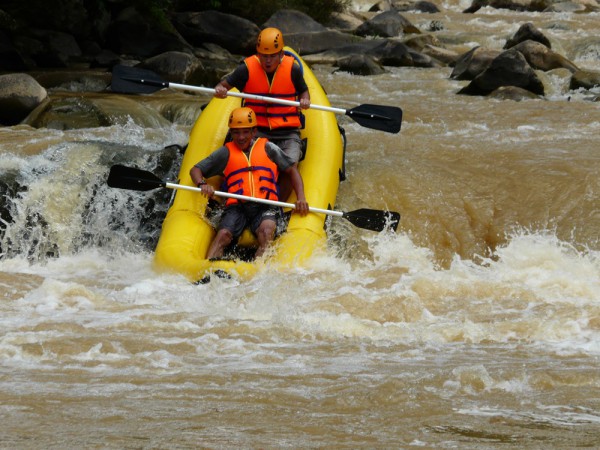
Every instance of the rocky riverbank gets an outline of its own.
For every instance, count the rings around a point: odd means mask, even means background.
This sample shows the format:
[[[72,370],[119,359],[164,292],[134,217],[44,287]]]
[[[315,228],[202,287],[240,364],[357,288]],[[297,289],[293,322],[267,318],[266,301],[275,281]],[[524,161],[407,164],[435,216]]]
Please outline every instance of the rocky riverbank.
[[[40,118],[40,108],[50,109],[48,91],[97,92],[110,91],[111,69],[118,64],[150,69],[168,81],[195,85],[212,86],[239,63],[242,57],[253,52],[255,37],[263,26],[276,26],[284,32],[287,45],[292,46],[310,64],[330,64],[333,68],[364,76],[376,75],[393,66],[412,67],[452,67],[451,79],[469,81],[457,94],[480,95],[514,99],[545,97],[546,73],[554,72],[567,79],[571,89],[590,90],[589,100],[598,100],[592,89],[600,84],[600,73],[579,68],[565,55],[554,50],[551,40],[531,23],[523,23],[500,50],[465,41],[438,38],[447,25],[440,19],[423,20],[417,26],[406,18],[407,12],[439,17],[440,7],[429,1],[387,0],[372,3],[363,1],[353,3],[352,11],[334,15],[326,25],[318,23],[305,14],[292,10],[280,10],[261,25],[239,17],[214,11],[171,13],[168,26],[157,23],[129,6],[98,16],[82,7],[68,9],[68,16],[54,29],[33,28],[14,20],[6,9],[0,11],[0,125],[27,123],[34,126],[49,126],[47,121],[28,122],[28,117]],[[504,8],[515,11],[570,12],[581,14],[597,14],[600,9],[597,0],[554,1],[550,0],[475,0],[462,14],[471,17],[483,8]],[[591,47],[600,45],[600,39],[587,45]]]

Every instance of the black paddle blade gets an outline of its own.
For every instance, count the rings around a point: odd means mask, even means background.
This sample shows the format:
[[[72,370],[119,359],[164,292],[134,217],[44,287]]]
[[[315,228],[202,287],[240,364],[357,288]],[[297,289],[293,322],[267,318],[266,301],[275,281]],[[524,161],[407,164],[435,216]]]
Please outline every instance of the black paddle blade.
[[[112,71],[111,90],[118,93],[139,94],[147,94],[152,93],[167,87],[169,83],[163,80],[155,73],[149,70],[121,65],[115,65]]]
[[[136,168],[128,167],[121,165],[113,165],[110,170],[107,182],[108,186],[115,188],[126,189],[140,191],[146,191],[166,186],[167,184],[150,172]]]
[[[396,212],[368,209],[360,209],[353,211],[343,213],[343,217],[350,221],[353,224],[358,227],[379,232],[387,228],[396,231],[400,220],[400,214]]]
[[[391,133],[397,133],[400,131],[402,118],[402,110],[397,107],[385,106],[381,105],[363,104],[346,111],[346,115],[350,117],[358,123],[363,126],[374,129]]]

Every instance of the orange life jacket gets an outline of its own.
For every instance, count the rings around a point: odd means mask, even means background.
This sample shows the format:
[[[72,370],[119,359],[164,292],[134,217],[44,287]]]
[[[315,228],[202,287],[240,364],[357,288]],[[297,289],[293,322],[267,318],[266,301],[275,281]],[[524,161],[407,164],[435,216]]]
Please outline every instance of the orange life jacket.
[[[291,56],[285,55],[277,68],[270,83],[267,75],[261,65],[257,54],[244,59],[249,72],[249,78],[244,88],[244,92],[252,94],[294,101],[299,99],[291,77],[292,69],[295,59]],[[297,128],[302,127],[298,107],[247,99],[243,104],[255,110],[259,127],[265,127],[271,129],[284,128]]]
[[[278,176],[278,170],[277,166],[268,156],[266,152],[266,147],[267,139],[263,138],[257,138],[250,150],[248,157],[234,142],[229,142],[225,144],[229,151],[229,159],[226,167],[224,171],[224,180],[225,190],[230,193],[278,201],[278,187],[276,183]],[[226,205],[240,202],[236,199],[228,199]]]

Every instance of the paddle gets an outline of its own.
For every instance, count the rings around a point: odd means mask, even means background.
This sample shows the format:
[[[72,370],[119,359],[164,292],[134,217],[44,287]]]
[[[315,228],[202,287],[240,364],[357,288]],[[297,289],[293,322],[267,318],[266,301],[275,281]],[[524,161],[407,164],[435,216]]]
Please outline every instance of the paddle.
[[[120,65],[115,65],[112,71],[111,89],[115,92],[132,94],[141,93],[145,94],[152,93],[165,88],[169,88],[214,94],[215,90],[210,88],[173,83],[161,79],[159,75],[150,70]],[[402,115],[402,110],[398,107],[368,104],[363,104],[348,110],[344,109],[311,104],[309,108],[347,115],[359,124],[365,127],[391,133],[398,133],[401,127]],[[294,106],[299,106],[299,102],[264,96],[228,91],[229,96],[237,97]]]
[[[107,182],[109,187],[141,191],[146,191],[164,187],[174,189],[178,189],[201,192],[200,188],[165,182],[150,172],[140,169],[119,165],[112,165]],[[357,227],[379,232],[389,227],[396,232],[400,219],[400,213],[369,209],[361,209],[349,212],[345,212],[309,207],[309,211],[338,217],[342,217],[346,219]],[[289,203],[258,198],[218,191],[213,192],[218,196],[262,203],[280,207],[295,208],[294,203]]]

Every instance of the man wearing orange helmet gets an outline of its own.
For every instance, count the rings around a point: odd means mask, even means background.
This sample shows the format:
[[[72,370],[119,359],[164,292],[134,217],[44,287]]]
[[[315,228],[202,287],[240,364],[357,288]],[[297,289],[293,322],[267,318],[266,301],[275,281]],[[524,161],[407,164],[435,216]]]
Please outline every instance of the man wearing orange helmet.
[[[204,180],[217,175],[222,175],[225,188],[227,192],[275,201],[279,200],[277,181],[280,172],[288,175],[297,197],[294,211],[306,216],[309,210],[304,193],[303,181],[292,159],[277,146],[264,138],[257,138],[257,117],[253,110],[248,107],[241,107],[233,110],[229,118],[229,127],[232,140],[216,150],[193,167],[190,172],[193,183],[199,187],[204,195],[211,197],[214,193],[214,188]],[[261,256],[275,236],[278,223],[282,218],[278,208],[257,202],[228,199],[218,227],[218,231],[207,253],[207,259],[222,257],[224,249],[241,235],[245,228],[249,227],[256,236],[259,245],[255,256]]]
[[[300,102],[300,109],[310,108],[310,95],[302,73],[302,69],[292,56],[284,55],[284,42],[282,32],[276,28],[267,28],[262,30],[257,39],[257,53],[247,58],[230,74],[215,86],[215,97],[225,98],[229,89],[236,87],[240,92]],[[302,119],[298,107],[247,99],[243,104],[255,110],[258,122],[258,136],[267,138],[278,146],[293,159],[296,167],[302,156],[302,143],[299,130],[302,126]],[[291,192],[291,182],[286,176],[280,180],[281,198],[285,201]]]

